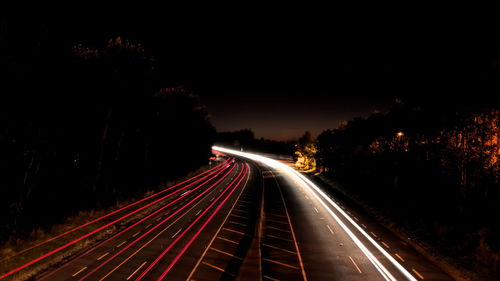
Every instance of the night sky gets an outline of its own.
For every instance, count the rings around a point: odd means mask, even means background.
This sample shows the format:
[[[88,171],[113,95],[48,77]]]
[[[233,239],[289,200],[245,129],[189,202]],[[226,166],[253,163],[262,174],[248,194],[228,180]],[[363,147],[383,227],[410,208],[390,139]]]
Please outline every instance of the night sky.
[[[335,128],[341,122],[357,116],[366,116],[375,110],[383,111],[388,109],[395,98],[412,99],[416,98],[472,102],[493,100],[500,87],[500,56],[499,33],[493,23],[460,16],[455,18],[411,16],[405,13],[400,14],[353,11],[346,13],[342,10],[322,7],[295,7],[291,10],[279,9],[249,8],[238,8],[231,12],[197,10],[166,10],[150,16],[146,13],[75,17],[30,19],[16,18],[8,22],[23,31],[39,31],[46,29],[62,36],[68,43],[79,42],[91,45],[101,45],[108,38],[119,36],[143,43],[147,53],[153,56],[165,86],[185,85],[201,96],[218,131],[236,130],[246,128],[252,129],[256,136],[283,140],[298,137],[307,129],[316,134],[327,128]]]

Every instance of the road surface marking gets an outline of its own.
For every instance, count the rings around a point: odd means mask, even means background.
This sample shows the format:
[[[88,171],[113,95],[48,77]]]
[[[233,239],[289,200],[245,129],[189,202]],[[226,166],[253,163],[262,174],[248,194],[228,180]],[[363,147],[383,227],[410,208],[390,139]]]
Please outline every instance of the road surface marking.
[[[150,227],[152,224],[150,224],[146,226],[146,229]]]
[[[190,190],[189,190],[185,192],[180,195],[180,197],[184,196],[184,195],[189,193],[192,191]]]
[[[262,244],[262,246],[263,246],[279,250],[284,252],[293,253],[291,254],[296,254],[296,252],[285,249],[278,247],[267,244]]]
[[[229,211],[225,217],[223,222],[222,223],[219,227],[217,231],[212,238],[210,242],[199,259],[198,260],[195,266],[194,266],[186,280],[191,280],[192,277],[194,273],[200,264],[207,252],[209,247],[211,246],[223,227],[224,223],[225,224],[229,217],[229,215],[236,205],[243,193],[243,192],[246,188],[251,172],[249,165],[247,164],[248,169],[247,178],[247,179],[236,200],[233,204],[230,211]],[[203,262],[203,263],[208,266],[212,266],[210,264]],[[236,275],[229,273],[228,273],[227,274],[234,276]],[[217,267],[213,267],[216,268],[217,270]],[[224,270],[221,271],[225,272]]]
[[[115,247],[119,248],[120,247],[127,242],[126,240],[122,242]]]
[[[247,220],[250,218],[243,216],[233,214],[229,215],[232,216],[242,218]]]
[[[411,270],[417,275],[417,276],[423,280],[424,280],[424,277],[414,269]]]
[[[276,230],[284,232],[289,232],[291,231],[285,230],[271,226],[267,226],[267,228]]]
[[[218,252],[231,257],[236,258],[240,260],[242,260],[242,258],[234,255],[230,253],[223,251],[222,250],[211,247],[210,246],[210,250],[212,250],[216,252]]]
[[[178,233],[179,235],[179,232],[183,229],[181,228],[170,238],[174,238]]]
[[[197,216],[201,213],[202,209],[201,209],[194,215]]]
[[[106,275],[99,280],[100,281],[104,280],[106,278],[124,264],[148,245],[175,224],[182,218],[185,216],[195,208],[203,202],[201,200],[196,203],[179,217],[169,224],[168,226],[163,229],[154,237],[146,243],[142,245],[139,249],[129,256],[117,266],[106,274]],[[207,194],[205,198],[209,196],[209,194]],[[170,211],[166,213],[169,215]],[[205,252],[209,249],[208,248],[204,250],[206,251]],[[248,183],[248,179],[247,177],[247,181]],[[211,193],[214,192],[213,190]]]
[[[359,220],[357,217],[353,216],[353,217],[356,221],[360,221]]]
[[[358,271],[359,273],[363,273],[362,272],[351,256],[349,256],[349,257],[351,261],[354,265]]]
[[[225,228],[221,228],[223,229],[227,231],[228,231],[236,233],[243,235],[248,235],[242,232],[227,228],[223,227]]]
[[[362,226],[366,229],[367,229],[366,225],[362,224],[360,225]]]
[[[284,266],[290,268],[299,270],[300,268],[295,266],[284,263],[277,261],[265,258],[263,258],[263,260],[273,263]]]
[[[248,213],[248,211],[239,209],[234,209],[233,211],[243,212],[244,213]]]
[[[204,264],[219,271],[224,272],[228,274],[229,274],[234,277],[235,275],[232,274],[227,272],[223,269],[214,265],[210,264],[206,262],[202,262],[202,264]]]
[[[137,271],[138,271],[148,262],[146,261],[142,263],[131,275],[126,278],[126,280],[128,280],[134,276]]]
[[[329,225],[326,225],[329,230],[331,233],[332,234],[334,234],[334,232]]]
[[[403,263],[404,261],[404,260],[399,254],[395,253],[395,256],[399,258]]]
[[[319,213],[318,209],[315,207],[313,207],[317,214],[318,213]]]
[[[233,221],[228,221],[228,223],[230,223],[242,226],[246,227],[248,225],[245,224]]]
[[[307,277],[305,272],[304,267],[302,260],[302,259],[298,245],[295,235],[292,223],[290,217],[282,191],[278,181],[274,175],[273,173],[273,175],[274,179],[278,187],[279,192],[282,200],[283,206],[285,210],[285,214],[286,214],[291,232],[297,255],[299,262],[300,268],[302,275],[304,281],[307,281]]]
[[[309,198],[306,194],[305,197],[308,201],[309,199]]]
[[[281,280],[270,277],[266,275],[263,275],[263,279],[264,278],[274,281],[281,281]]]
[[[351,230],[333,210],[335,209],[354,227],[375,247],[408,279],[413,281],[417,280],[410,271],[405,269],[397,260],[393,255],[389,253],[380,245],[360,226],[336,204],[328,198],[327,194],[303,175],[282,163],[262,156],[240,152],[214,146],[214,150],[225,151],[238,155],[259,161],[268,166],[275,167],[283,172],[297,183],[300,184],[302,189],[310,191],[312,196],[317,199],[326,210],[338,223],[345,231],[353,241],[367,257],[385,279],[395,281],[396,279],[363,243],[358,238]]]
[[[218,239],[229,242],[235,244],[240,244],[237,242],[223,237],[215,237]]]
[[[351,215],[350,211],[347,211],[348,214]]]
[[[171,227],[195,208],[203,201],[197,201],[199,202],[195,204],[185,212],[179,217],[172,222],[166,227],[163,229],[151,239],[140,247],[140,248],[130,255],[118,265],[101,278],[99,281],[101,281],[105,279],[111,274],[124,264],[148,245]],[[140,234],[140,231],[137,233],[136,234]]]
[[[138,235],[141,231],[139,231],[132,236],[133,237],[134,237]]]
[[[386,248],[390,248],[385,242],[381,242]]]
[[[377,238],[377,235],[375,233],[371,232],[370,232],[373,236]]]
[[[244,200],[241,199],[237,202],[241,202],[245,203],[250,204],[251,202]]]
[[[103,258],[109,254],[109,252],[108,252],[104,254],[98,258],[96,259],[99,260]]]
[[[210,202],[214,200],[215,198],[214,196],[211,200],[210,198]]]
[[[267,234],[264,236],[277,239],[290,242],[293,242],[293,240],[287,239],[280,237],[272,235]]]
[[[86,266],[84,267],[72,275],[72,277],[75,277],[76,276],[80,273],[86,269],[88,268]]]

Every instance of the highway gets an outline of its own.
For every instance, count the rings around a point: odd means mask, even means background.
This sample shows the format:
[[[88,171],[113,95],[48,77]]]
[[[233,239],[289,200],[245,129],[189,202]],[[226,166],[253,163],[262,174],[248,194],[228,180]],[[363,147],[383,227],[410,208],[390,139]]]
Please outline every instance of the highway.
[[[36,265],[61,256],[64,250],[74,246],[101,231],[105,231],[132,214],[139,217],[129,222],[95,245],[65,260],[36,276],[36,280],[277,280],[454,280],[404,242],[371,219],[361,211],[337,201],[315,184],[283,163],[257,155],[214,147],[223,160],[209,171],[109,214],[104,218],[92,221],[79,228],[28,248],[17,255],[0,259],[4,261],[19,259],[17,265],[7,272],[0,272],[0,279],[15,280],[25,271]],[[40,247],[47,248],[37,259],[23,261],[22,256]]]

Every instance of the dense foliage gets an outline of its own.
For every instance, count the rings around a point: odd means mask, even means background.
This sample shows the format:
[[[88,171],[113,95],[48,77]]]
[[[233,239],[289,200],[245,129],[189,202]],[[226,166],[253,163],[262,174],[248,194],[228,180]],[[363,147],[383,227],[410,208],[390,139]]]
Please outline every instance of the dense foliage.
[[[414,233],[418,237],[425,239],[446,254],[472,257],[477,261],[493,268],[498,268],[498,258],[500,254],[500,224],[498,218],[500,211],[500,111],[490,106],[471,106],[415,102],[404,103],[399,100],[387,114],[374,114],[367,118],[356,118],[342,125],[337,129],[325,131],[317,137],[318,161],[324,170],[356,194]],[[456,244],[464,245],[457,249]]]
[[[7,46],[9,52],[3,52],[2,59],[5,63],[1,73],[7,82],[2,85],[2,96],[0,112],[0,239],[12,233],[22,234],[35,227],[47,226],[81,210],[111,206],[118,201],[139,195],[161,183],[178,178],[208,162],[215,130],[208,121],[206,112],[194,95],[184,88],[160,88],[154,67],[153,58],[147,55],[142,46],[117,38],[95,48],[79,44],[74,45],[41,33],[39,38],[21,40],[22,44]],[[6,42],[19,42],[12,38],[4,38]],[[16,34],[3,34],[8,37]]]

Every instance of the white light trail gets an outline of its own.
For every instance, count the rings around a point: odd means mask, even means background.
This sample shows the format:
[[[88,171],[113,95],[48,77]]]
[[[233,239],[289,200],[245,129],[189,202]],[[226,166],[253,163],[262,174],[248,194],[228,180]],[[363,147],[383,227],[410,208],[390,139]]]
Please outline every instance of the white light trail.
[[[318,187],[304,176],[292,168],[278,161],[255,154],[243,152],[216,146],[211,149],[218,151],[236,155],[263,163],[264,164],[279,171],[284,173],[292,179],[300,186],[304,188],[313,195],[344,230],[358,247],[366,256],[384,278],[391,281],[396,281],[396,279],[365,246],[357,237],[332,210],[331,206],[343,216],[348,221],[379,251],[409,280],[414,281],[418,280],[410,273],[382,247],[367,233],[335,202]]]

